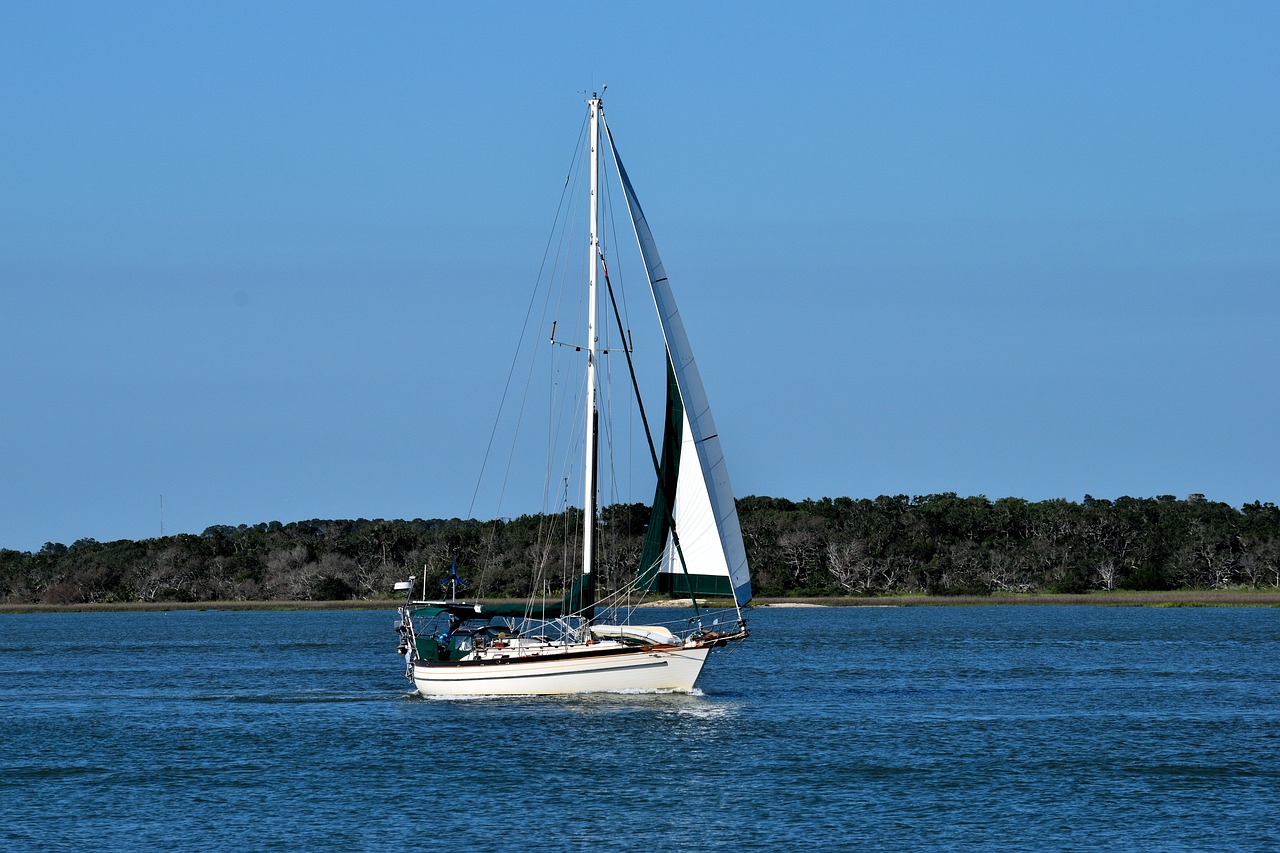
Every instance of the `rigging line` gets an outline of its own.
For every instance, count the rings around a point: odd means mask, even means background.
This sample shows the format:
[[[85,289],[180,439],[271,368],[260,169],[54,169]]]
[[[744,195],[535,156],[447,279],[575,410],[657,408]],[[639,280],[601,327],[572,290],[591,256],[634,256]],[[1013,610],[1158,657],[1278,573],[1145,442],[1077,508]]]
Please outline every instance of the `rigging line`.
[[[568,491],[569,485],[567,477],[564,481],[564,488],[562,501],[563,529],[561,538],[560,569],[561,588],[568,589],[568,568],[570,559],[577,549],[572,548],[573,543],[571,538],[575,529],[570,523],[568,500]]]
[[[558,386],[557,353],[551,352],[548,361],[547,440],[547,458],[543,473],[543,499],[539,516],[538,531],[538,575],[535,580],[535,584],[545,584],[549,580],[548,569],[550,562],[550,551],[553,547],[553,539],[557,534],[557,513],[552,511],[552,466],[555,455],[554,448],[556,444],[556,397]],[[545,606],[545,588],[543,594]]]
[[[616,402],[617,392],[612,359],[603,359],[603,372],[604,416],[602,420],[605,443],[608,449],[608,492],[614,507],[619,506],[622,499],[620,488],[621,479],[618,475],[618,451],[625,447],[627,466],[627,490],[630,497],[632,442],[624,441],[618,430]],[[599,538],[599,562],[605,568],[604,582],[617,585],[621,569],[618,563],[618,524],[612,524],[607,536]],[[603,162],[600,183],[602,190],[602,202],[609,224],[616,225],[609,188],[612,184],[607,180],[608,161]],[[608,355],[619,346],[627,348],[626,330],[618,329],[618,342],[614,344],[612,324],[604,323],[604,355]],[[603,269],[609,241],[616,228],[600,228],[599,241],[599,256],[592,260]],[[635,418],[632,404],[625,417],[628,440],[631,436]],[[631,403],[631,394],[621,394]]]
[[[633,468],[634,454],[632,436],[634,421],[634,406],[636,398],[628,399],[627,427],[627,494],[632,496],[634,485],[634,472]],[[616,207],[612,201],[612,181],[602,176],[601,184],[604,203],[610,225],[608,231],[610,235],[620,233],[616,223]],[[626,329],[630,329],[629,322],[629,307],[626,299],[627,291],[623,275],[623,268],[618,268],[618,274],[623,312],[629,325],[623,327],[620,323],[619,333],[622,347],[630,349],[632,342]],[[602,158],[602,173],[610,173],[610,164],[608,158]],[[608,267],[603,260],[602,266]]]
[[[585,506],[578,507],[570,495],[583,496],[585,488],[585,479],[590,476],[584,462],[586,439],[586,420],[579,416],[585,406],[587,379],[584,370],[577,385],[571,409],[567,408],[565,414],[570,426],[566,450],[561,462],[566,487],[565,500],[566,533],[565,542],[570,549],[565,565],[570,574],[565,582],[567,590],[582,572],[586,557],[583,545],[583,521],[586,510]],[[572,491],[568,487],[572,481]]]
[[[571,456],[574,438],[582,426],[575,414],[581,407],[585,383],[585,376],[581,383],[560,382],[561,396],[558,400],[554,394],[549,401],[552,410],[549,416],[546,480],[548,487],[552,481],[551,473],[558,461],[561,475],[568,473],[573,464]],[[556,254],[559,285],[553,310],[558,317],[563,312],[571,274],[581,270],[581,256],[573,253],[576,262],[570,263],[566,244],[575,242],[579,221],[586,218],[583,213],[586,203],[574,204],[565,225]],[[587,161],[585,140],[587,120],[584,118],[584,129],[580,130],[578,151],[580,155],[576,161],[570,199],[582,199],[580,190],[584,181]],[[553,347],[553,376],[562,377],[573,356]],[[585,292],[575,286],[572,290],[578,294],[575,329],[581,330],[585,308]],[[565,432],[565,423],[569,424],[569,434],[564,444],[566,455],[557,461],[555,450]],[[558,503],[563,508],[568,506],[567,498]],[[573,408],[565,408],[571,399]],[[550,504],[544,493],[544,504]]]
[[[572,454],[582,447],[575,446],[581,431],[585,431],[585,426],[576,415],[585,404],[586,386],[586,376],[584,372],[577,383],[564,382],[565,395],[559,403],[557,409],[559,420],[550,441],[558,442],[564,431],[564,422],[570,425],[564,442],[565,454],[560,461],[560,472],[562,476],[569,473],[575,464]],[[577,311],[574,328],[578,330],[582,329],[587,308],[585,304],[587,294],[578,288]],[[563,303],[569,269],[566,263],[561,282],[561,292],[555,311],[559,314]],[[548,466],[554,463],[552,449],[549,445],[548,454]],[[560,356],[557,364],[565,364],[571,356]],[[566,407],[566,402],[572,402],[572,407]],[[561,505],[569,506],[567,499]],[[582,347],[576,347],[575,352],[580,351]],[[583,163],[578,166],[581,173]]]
[[[574,394],[563,397],[558,407],[559,419],[555,432],[558,439],[563,430],[563,422],[568,421],[569,427],[563,443],[565,448],[564,454],[559,460],[559,469],[556,482],[565,482],[565,493],[561,495],[556,505],[562,511],[570,506],[567,491],[568,483],[574,473],[574,451],[582,449],[578,442],[583,438],[580,434],[581,422],[573,416],[581,406],[584,396],[585,376],[582,381],[574,384]],[[549,448],[550,453],[555,448]]]
[[[551,452],[549,447],[544,472],[544,479],[542,500],[540,508],[540,517],[535,545],[538,549],[539,561],[534,581],[536,589],[545,571],[545,558],[541,549],[550,542],[549,526],[554,531],[553,523],[548,516],[550,489]],[[554,354],[548,360],[549,375],[548,381],[547,435],[550,442],[554,420],[554,398],[557,386],[555,381],[556,369]]]
[[[566,178],[557,209],[544,251],[535,283],[526,312],[523,327],[513,354],[512,361],[487,445],[481,467],[467,513],[468,517],[472,516],[476,500],[504,406],[519,354],[523,347],[529,320],[549,254],[552,240],[556,232],[564,206],[569,182]],[[575,140],[574,153],[571,159],[568,175],[571,175],[581,153],[581,146]],[[580,128],[579,138],[583,135]]]
[[[546,512],[553,506],[549,491],[553,482],[552,473],[559,460],[560,475],[564,476],[571,464],[569,454],[573,449],[572,445],[578,429],[581,425],[576,415],[579,409],[585,382],[569,382],[564,380],[565,366],[571,357],[557,347],[553,347],[550,355],[551,383],[548,402],[548,427],[543,505]],[[562,497],[553,505],[561,509],[568,505],[567,497]],[[556,447],[565,446],[566,456],[557,460]],[[569,425],[568,434],[562,443],[566,421]]]
[[[587,381],[584,374],[577,383],[566,383],[566,396],[562,398],[558,407],[559,415],[559,423],[556,428],[557,438],[563,429],[563,425],[567,420],[568,430],[564,441],[565,451],[560,460],[559,480],[565,480],[567,489],[567,482],[575,472],[575,466],[579,463],[575,455],[584,446],[578,442],[585,442],[585,424],[576,416],[585,403]],[[569,504],[567,492],[560,502],[560,506],[567,508]],[[567,394],[569,386],[573,389],[572,397]]]
[[[612,204],[612,182],[602,182],[611,226],[611,233],[618,233],[615,213],[617,206]],[[626,298],[627,290],[623,276],[623,271],[620,267],[618,271],[619,287],[623,309],[622,313],[628,324],[625,328],[629,328],[629,308]],[[610,164],[607,158],[604,165],[607,172]],[[614,176],[618,177],[615,171]]]
[[[657,489],[661,492],[664,488],[660,462],[657,456],[635,373],[631,352],[624,347],[632,385],[658,483]],[[696,618],[701,618],[693,585],[675,523],[670,501],[665,500],[667,496],[663,494],[667,524],[688,587]],[[621,327],[621,318],[607,269],[602,260],[602,265],[607,291],[616,321]],[[670,353],[668,349],[667,357],[670,362]]]
[[[518,412],[512,442],[510,446],[498,501],[499,511],[505,500],[505,491],[509,481],[511,468],[514,462],[517,446],[515,438],[519,433],[530,392],[533,386],[532,378],[538,361],[536,355],[529,362],[529,366]],[[573,226],[567,226],[560,232],[561,236],[557,258],[563,257],[563,248],[570,235]],[[547,295],[539,321],[539,328],[545,328],[547,309],[550,303],[551,288],[548,284]],[[575,160],[576,171],[571,173],[581,179],[583,157],[579,156]],[[563,293],[565,279],[561,278],[561,284]],[[576,192],[578,183],[574,181],[573,188]],[[548,434],[549,441],[553,440],[553,434]],[[550,452],[547,458],[550,466],[551,456]],[[577,146],[580,155],[583,146]],[[573,192],[570,197],[576,197],[577,193]],[[558,259],[555,267],[560,267]],[[524,331],[528,330],[528,320]],[[567,276],[567,266],[564,270]]]
[[[633,441],[633,432],[635,421],[634,411],[637,398],[629,398],[628,403],[628,445],[627,472],[628,494],[632,495],[635,479]],[[618,274],[622,305],[622,312],[627,322],[625,333],[620,328],[620,334],[623,339],[622,345],[630,351],[633,345],[630,330],[629,306],[627,302],[627,287],[623,276],[626,270],[619,266]],[[620,233],[617,226],[615,212],[617,207],[612,204],[612,182],[608,182],[605,194],[609,202],[608,210],[612,233]],[[606,172],[611,167],[606,158]]]
[[[615,394],[611,359],[603,359],[604,391],[603,398],[605,402],[603,424],[602,428],[608,453],[609,482],[608,487],[613,504],[618,504],[620,499],[615,450],[619,443],[614,415],[614,398]],[[611,541],[617,542],[616,526],[611,533]],[[610,336],[609,328],[606,322],[606,344]],[[605,354],[611,353],[611,348],[606,347]]]
[[[556,395],[564,359],[554,351],[549,357],[548,416],[546,459],[542,505],[544,512],[550,507],[551,474],[555,463],[555,451],[560,433],[560,424],[556,419],[557,411],[563,421],[564,411],[556,409]],[[553,292],[555,296],[554,315],[559,316],[565,296],[569,271],[567,262],[566,243],[572,242],[576,229],[574,224],[578,218],[574,209],[566,217],[566,225],[561,232],[555,256],[555,266],[550,279],[559,281],[559,289],[549,286],[547,290],[547,298],[540,321],[540,328],[545,328],[548,311],[551,310]],[[578,198],[582,177],[584,157],[579,156],[570,175],[574,182],[570,190],[570,198]],[[581,155],[581,138],[584,132],[580,132],[578,150]]]

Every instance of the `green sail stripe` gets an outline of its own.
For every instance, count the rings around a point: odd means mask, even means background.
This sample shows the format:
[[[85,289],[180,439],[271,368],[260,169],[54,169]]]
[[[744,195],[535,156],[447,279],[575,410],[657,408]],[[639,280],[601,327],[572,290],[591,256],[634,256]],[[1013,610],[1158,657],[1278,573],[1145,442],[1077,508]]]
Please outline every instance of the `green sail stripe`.
[[[657,582],[651,590],[661,595],[669,595],[677,597],[706,596],[734,597],[734,591],[729,577],[722,575],[713,575],[673,573],[662,573],[657,576]]]

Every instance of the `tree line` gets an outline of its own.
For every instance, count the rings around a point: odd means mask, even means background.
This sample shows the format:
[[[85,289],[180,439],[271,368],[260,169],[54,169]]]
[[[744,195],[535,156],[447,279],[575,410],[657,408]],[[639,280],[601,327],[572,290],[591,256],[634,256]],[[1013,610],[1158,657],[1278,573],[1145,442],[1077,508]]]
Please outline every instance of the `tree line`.
[[[804,500],[751,496],[736,502],[757,596],[870,596],[899,594],[984,595],[999,593],[1280,587],[1280,508],[1258,501],[1236,508],[1201,496],[1032,501],[944,495]],[[13,604],[111,602],[376,599],[388,597],[395,582],[416,575],[420,591],[439,595],[453,566],[466,585],[459,594],[480,597],[558,596],[579,570],[580,510],[560,515],[531,515],[499,520],[323,520],[210,527],[199,535],[185,534],[136,541],[47,543],[37,553],[0,549],[0,602]],[[601,509],[598,584],[615,589],[633,578],[650,515],[644,504],[614,504]]]

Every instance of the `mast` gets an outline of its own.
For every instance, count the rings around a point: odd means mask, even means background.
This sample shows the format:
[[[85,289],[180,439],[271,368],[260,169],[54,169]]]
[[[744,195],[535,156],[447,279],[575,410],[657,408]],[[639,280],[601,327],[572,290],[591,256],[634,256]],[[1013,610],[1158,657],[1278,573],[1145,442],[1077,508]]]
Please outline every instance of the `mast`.
[[[599,188],[600,138],[599,129],[602,101],[598,94],[593,93],[590,103],[590,121],[588,141],[590,152],[589,244],[589,280],[588,284],[586,425],[585,429],[586,461],[584,472],[585,487],[583,529],[583,572],[582,595],[583,614],[588,625],[594,620],[595,602],[595,535],[597,506],[598,422],[596,379],[597,355],[597,335],[599,247]]]

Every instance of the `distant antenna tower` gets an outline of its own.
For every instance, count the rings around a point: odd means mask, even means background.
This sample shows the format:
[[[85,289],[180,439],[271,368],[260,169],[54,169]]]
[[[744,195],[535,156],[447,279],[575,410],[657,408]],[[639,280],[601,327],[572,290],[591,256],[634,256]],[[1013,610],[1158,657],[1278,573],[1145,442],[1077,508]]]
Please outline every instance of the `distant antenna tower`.
[[[163,538],[165,534],[164,517],[164,501],[162,493],[160,496],[160,538]]]

